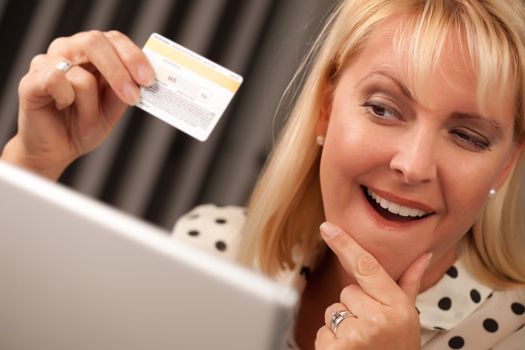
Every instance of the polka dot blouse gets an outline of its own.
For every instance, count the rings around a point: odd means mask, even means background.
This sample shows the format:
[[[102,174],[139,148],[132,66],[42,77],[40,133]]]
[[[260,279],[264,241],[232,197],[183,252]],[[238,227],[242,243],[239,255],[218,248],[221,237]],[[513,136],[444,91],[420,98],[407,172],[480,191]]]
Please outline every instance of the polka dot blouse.
[[[506,291],[494,290],[478,281],[468,272],[460,258],[446,273],[438,283],[419,295],[416,300],[416,307],[420,316],[422,348],[426,350],[435,349],[460,349],[525,350],[525,289]],[[181,240],[231,260],[235,258],[240,240],[239,234],[244,221],[245,213],[243,208],[235,207],[219,207],[212,205],[203,205],[196,208],[178,220],[173,231],[173,239],[177,241]],[[311,271],[306,260],[297,255],[295,259],[297,268],[293,271],[283,271],[278,282],[293,286],[301,293],[308,280]],[[285,349],[299,349],[293,338],[293,323],[289,328]]]

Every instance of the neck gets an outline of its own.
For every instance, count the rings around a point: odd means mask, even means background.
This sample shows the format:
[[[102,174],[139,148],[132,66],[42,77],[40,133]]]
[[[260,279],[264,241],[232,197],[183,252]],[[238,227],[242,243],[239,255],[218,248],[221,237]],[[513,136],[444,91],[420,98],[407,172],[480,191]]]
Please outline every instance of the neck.
[[[419,294],[435,285],[443,276],[450,266],[455,262],[458,257],[457,251],[457,247],[455,245],[441,257],[432,258],[429,266],[425,272],[421,282]]]

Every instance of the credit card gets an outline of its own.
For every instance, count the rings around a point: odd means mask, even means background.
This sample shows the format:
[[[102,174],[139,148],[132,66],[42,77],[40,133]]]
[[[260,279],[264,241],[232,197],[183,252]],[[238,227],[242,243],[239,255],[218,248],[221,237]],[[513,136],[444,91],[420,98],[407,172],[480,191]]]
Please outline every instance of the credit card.
[[[200,141],[204,141],[208,138],[242,82],[241,76],[170,40],[154,32],[144,46],[143,50],[155,70],[157,80],[150,86],[141,88],[141,100],[136,106],[193,137]]]

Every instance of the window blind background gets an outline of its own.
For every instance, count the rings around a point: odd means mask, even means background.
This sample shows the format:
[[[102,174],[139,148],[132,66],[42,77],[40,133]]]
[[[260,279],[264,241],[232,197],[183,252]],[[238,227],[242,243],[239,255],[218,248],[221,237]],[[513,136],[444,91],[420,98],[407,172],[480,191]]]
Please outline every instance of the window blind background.
[[[60,178],[61,183],[169,230],[180,215],[201,203],[214,203],[218,205],[245,205],[274,140],[286,111],[284,107],[276,117],[276,110],[283,92],[318,30],[334,0],[126,0],[0,0],[0,40],[4,43],[0,57],[0,148],[16,133],[18,82],[27,70],[32,57],[46,50],[53,38],[71,35],[79,31],[116,29],[128,35],[137,45],[142,46],[152,32],[157,32],[185,46],[243,76],[245,81],[209,139],[203,144],[136,108],[129,108],[111,135],[99,149],[75,162]]]

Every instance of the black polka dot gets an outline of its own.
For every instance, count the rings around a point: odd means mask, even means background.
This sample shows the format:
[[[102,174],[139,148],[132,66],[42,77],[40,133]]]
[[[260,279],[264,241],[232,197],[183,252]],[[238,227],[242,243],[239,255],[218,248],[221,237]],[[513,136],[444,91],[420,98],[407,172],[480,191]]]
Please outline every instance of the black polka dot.
[[[188,230],[188,235],[191,236],[193,236],[194,237],[199,235],[201,233],[197,230],[190,230],[189,232]]]
[[[455,266],[451,266],[446,272],[446,274],[452,278],[457,278],[458,274],[458,271],[456,267]]]
[[[216,249],[220,251],[225,251],[227,247],[226,243],[222,241],[218,240],[215,244]]]
[[[445,329],[441,327],[437,326],[432,327],[436,330],[441,331],[445,331]]]
[[[310,268],[307,266],[302,266],[300,271],[300,275],[303,275],[305,277],[306,281],[308,281],[310,280],[311,272]]]
[[[517,315],[521,315],[525,313],[525,306],[522,304],[516,302],[511,304],[511,308],[514,314],[515,313]]]
[[[488,332],[493,333],[497,331],[499,327],[497,322],[493,319],[492,318],[488,318],[483,321],[483,328]]]
[[[444,297],[440,299],[438,303],[438,307],[442,310],[449,310],[451,307],[452,302],[450,298],[448,297]]]
[[[479,303],[481,300],[481,296],[479,292],[475,289],[472,289],[470,292],[470,296],[473,302],[475,303]]]
[[[463,338],[459,336],[455,336],[451,338],[448,343],[449,347],[453,349],[461,349],[464,345],[465,343]]]
[[[216,218],[215,221],[217,224],[224,224],[228,221],[226,219],[222,218]]]

